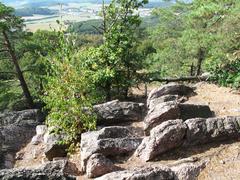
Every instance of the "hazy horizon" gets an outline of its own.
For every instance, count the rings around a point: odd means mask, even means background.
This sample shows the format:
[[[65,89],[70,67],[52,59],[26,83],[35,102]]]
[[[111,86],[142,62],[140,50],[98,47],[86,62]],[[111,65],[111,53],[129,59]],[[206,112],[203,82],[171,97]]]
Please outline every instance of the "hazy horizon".
[[[102,2],[102,0],[0,0],[0,2],[6,4],[4,5],[10,6],[16,9],[27,7],[46,7],[54,5],[57,3],[63,3],[67,4],[71,3],[86,4],[84,3],[95,4],[101,4]],[[149,4],[146,6],[151,7],[159,7],[166,6],[166,4],[170,4],[175,2],[175,0],[166,1],[160,0],[149,0]],[[108,3],[112,0],[105,0],[106,3]]]

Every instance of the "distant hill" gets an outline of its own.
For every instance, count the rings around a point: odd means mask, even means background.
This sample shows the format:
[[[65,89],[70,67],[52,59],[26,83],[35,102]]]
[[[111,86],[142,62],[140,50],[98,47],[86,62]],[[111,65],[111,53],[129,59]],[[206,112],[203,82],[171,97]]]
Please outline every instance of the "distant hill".
[[[18,16],[33,16],[34,14],[43,15],[52,15],[56,13],[58,11],[51,10],[47,8],[41,8],[27,7],[29,8],[25,8],[17,9],[15,10],[15,14]]]
[[[91,20],[80,22],[75,22],[70,25],[67,31],[71,33],[86,34],[99,34],[99,31],[94,27],[100,27],[102,23],[102,20],[100,19],[96,20]],[[146,29],[146,28],[155,26],[158,22],[159,21],[158,17],[154,16],[149,16],[142,18],[142,23],[140,27],[140,29]]]

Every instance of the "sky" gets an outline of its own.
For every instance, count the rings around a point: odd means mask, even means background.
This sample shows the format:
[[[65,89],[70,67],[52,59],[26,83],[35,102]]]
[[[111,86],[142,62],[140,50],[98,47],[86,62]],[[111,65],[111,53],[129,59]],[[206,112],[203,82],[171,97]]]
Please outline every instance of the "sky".
[[[0,0],[0,2],[7,3],[7,4],[10,3],[22,3],[20,4],[26,3],[41,2],[67,2],[72,1],[81,2],[85,2],[94,1],[94,0],[77,0],[79,1],[75,0]],[[158,2],[163,0],[148,0],[151,2]],[[96,0],[95,1],[99,1],[100,0]]]
[[[5,4],[10,6],[17,7],[21,6],[25,4],[34,3],[34,4],[36,3],[40,3],[38,2],[42,3],[49,2],[47,3],[56,2],[66,2],[64,3],[71,2],[79,2],[83,3],[90,2],[95,2],[93,3],[99,2],[99,3],[103,1],[101,0],[0,0],[0,2],[4,3]],[[148,0],[151,2],[160,2],[163,0]]]

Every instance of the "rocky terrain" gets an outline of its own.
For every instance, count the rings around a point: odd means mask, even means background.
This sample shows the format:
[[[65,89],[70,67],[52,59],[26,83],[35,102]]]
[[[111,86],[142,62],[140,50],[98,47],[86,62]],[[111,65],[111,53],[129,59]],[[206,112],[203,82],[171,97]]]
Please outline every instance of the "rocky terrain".
[[[38,110],[29,110],[17,112],[4,113],[0,115],[0,155],[1,161],[0,179],[14,180],[19,179],[67,179],[128,180],[143,179],[156,180],[154,179],[173,180],[216,179],[240,179],[240,145],[239,141],[240,135],[240,96],[239,92],[205,83],[199,83],[194,86],[179,84],[167,84],[151,90],[148,95],[146,103],[112,101],[94,106],[98,121],[98,127],[96,131],[87,132],[82,134],[79,150],[68,157],[65,146],[58,143],[64,135],[54,135],[50,133],[50,129],[42,123],[43,118]]]

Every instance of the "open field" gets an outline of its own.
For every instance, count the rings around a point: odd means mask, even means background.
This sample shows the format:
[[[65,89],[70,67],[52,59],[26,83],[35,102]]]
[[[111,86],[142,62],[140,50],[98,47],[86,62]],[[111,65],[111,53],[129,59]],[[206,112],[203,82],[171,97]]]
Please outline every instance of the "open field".
[[[34,32],[39,29],[42,30],[46,30],[57,29],[59,26],[56,21],[58,20],[66,25],[73,22],[77,22],[84,21],[92,19],[97,19],[101,18],[98,15],[101,8],[101,4],[81,3],[69,3],[66,5],[58,5],[48,6],[49,9],[58,11],[58,13],[53,15],[35,15],[27,17],[22,17],[25,21],[26,27],[29,31]]]
[[[90,14],[84,14],[81,16],[74,15],[68,14],[50,16],[46,16],[39,18],[35,17],[36,19],[27,20],[25,23],[26,25],[26,27],[29,31],[34,32],[39,29],[42,30],[46,30],[57,29],[59,26],[56,21],[58,20],[61,22],[65,22],[65,24],[68,22],[77,22],[84,21],[92,19],[97,19],[100,17],[94,16],[89,13]]]
[[[102,18],[99,16],[101,9],[102,5],[100,4],[86,3],[69,3],[67,4],[57,4],[50,6],[44,6],[41,8],[47,8],[56,11],[57,13],[53,15],[39,15],[35,14],[32,16],[22,17],[25,21],[26,29],[32,32],[34,32],[38,30],[38,29],[43,30],[47,30],[56,29],[60,26],[56,23],[57,20],[63,23],[67,26],[71,23],[74,22],[78,22],[96,19]],[[139,12],[142,17],[151,15],[150,14],[152,9],[144,8],[139,10]]]

